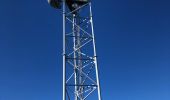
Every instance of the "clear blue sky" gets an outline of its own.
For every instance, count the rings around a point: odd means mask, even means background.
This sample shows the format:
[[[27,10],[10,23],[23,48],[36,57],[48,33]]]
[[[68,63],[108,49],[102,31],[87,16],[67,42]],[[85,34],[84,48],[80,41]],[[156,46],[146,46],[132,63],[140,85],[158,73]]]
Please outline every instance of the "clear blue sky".
[[[101,81],[103,100],[170,100],[170,5],[170,0],[106,0],[102,2],[102,0],[92,0],[93,6],[95,29],[97,48],[97,53],[99,58],[99,62]],[[0,100],[61,100],[62,95],[62,17],[60,12],[50,7],[45,0],[1,0],[0,3]]]

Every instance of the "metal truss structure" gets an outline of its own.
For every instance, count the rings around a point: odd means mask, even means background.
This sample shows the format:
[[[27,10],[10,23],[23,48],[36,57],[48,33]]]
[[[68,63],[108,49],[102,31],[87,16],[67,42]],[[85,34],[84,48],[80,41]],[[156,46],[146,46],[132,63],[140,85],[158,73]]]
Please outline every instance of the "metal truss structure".
[[[56,8],[60,8],[60,3],[62,3],[63,13],[63,100],[101,100],[100,82],[99,81],[98,66],[97,62],[96,49],[95,42],[93,24],[93,18],[92,13],[91,2],[88,0],[62,0],[64,1],[56,0],[48,0],[51,5]]]
[[[63,6],[63,44],[63,54],[64,52],[63,59],[63,100],[92,100],[101,100],[101,95],[99,78],[97,60],[95,43],[93,25],[92,11],[91,6],[91,2],[86,3],[81,5],[76,5],[75,3],[75,6],[79,6],[74,9],[75,10],[70,10],[66,7],[66,3],[64,1]]]

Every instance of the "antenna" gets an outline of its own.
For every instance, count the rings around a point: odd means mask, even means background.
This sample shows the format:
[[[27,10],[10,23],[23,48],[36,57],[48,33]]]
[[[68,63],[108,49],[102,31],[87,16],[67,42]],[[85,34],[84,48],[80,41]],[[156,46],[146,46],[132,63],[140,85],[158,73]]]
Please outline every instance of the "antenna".
[[[100,80],[99,79],[98,67],[96,51],[94,31],[93,24],[93,18],[92,14],[91,1],[89,0],[48,0],[48,2],[53,8],[60,9],[62,8],[63,14],[63,100],[101,100]]]
[[[61,5],[62,1],[60,0],[48,0],[48,3],[53,7],[57,9],[61,9]]]

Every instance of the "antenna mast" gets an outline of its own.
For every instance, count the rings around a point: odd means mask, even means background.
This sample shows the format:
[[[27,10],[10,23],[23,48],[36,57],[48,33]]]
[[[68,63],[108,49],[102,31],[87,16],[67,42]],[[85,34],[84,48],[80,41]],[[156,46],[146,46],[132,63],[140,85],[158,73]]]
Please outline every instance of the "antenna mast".
[[[63,100],[101,100],[100,80],[99,79],[98,68],[96,50],[94,34],[93,23],[93,18],[92,14],[91,1],[89,0],[48,0],[49,4],[55,8],[60,9],[61,9],[62,6],[63,16]]]

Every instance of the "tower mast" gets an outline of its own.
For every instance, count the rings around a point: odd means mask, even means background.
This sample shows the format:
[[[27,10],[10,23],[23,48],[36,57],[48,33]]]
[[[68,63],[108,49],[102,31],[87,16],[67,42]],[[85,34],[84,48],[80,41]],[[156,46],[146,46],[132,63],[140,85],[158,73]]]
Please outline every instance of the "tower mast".
[[[98,69],[96,50],[93,25],[93,18],[92,14],[91,1],[89,0],[48,0],[49,4],[55,8],[60,9],[61,9],[62,6],[63,16],[63,100],[101,100],[101,96],[100,83]]]

